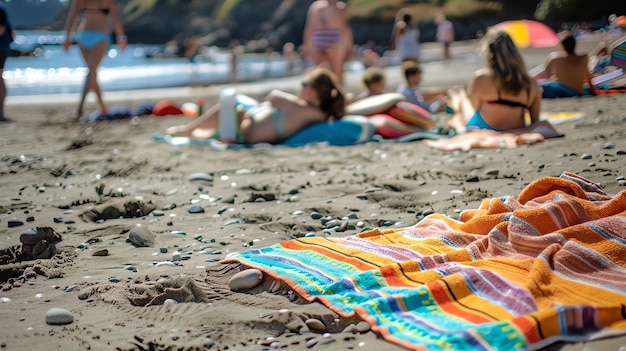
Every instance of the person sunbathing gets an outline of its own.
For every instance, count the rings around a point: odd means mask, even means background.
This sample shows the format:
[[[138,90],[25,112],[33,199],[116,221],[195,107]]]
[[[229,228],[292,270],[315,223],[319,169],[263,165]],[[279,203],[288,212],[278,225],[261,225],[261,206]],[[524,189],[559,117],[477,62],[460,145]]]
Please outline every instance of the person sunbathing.
[[[544,64],[544,71],[542,75],[548,78],[549,81],[541,84],[542,91],[542,97],[547,98],[570,97],[586,95],[586,94],[597,95],[596,90],[591,82],[592,76],[589,67],[589,58],[587,54],[582,55],[576,54],[576,40],[572,32],[564,31],[559,34],[562,50],[558,52],[554,52],[550,53]],[[588,91],[584,88],[588,85]]]
[[[321,68],[316,68],[311,71],[302,82],[300,92],[296,95],[278,90],[272,90],[267,96],[265,101],[260,103],[248,103],[254,99],[249,98],[245,99],[239,98],[235,105],[238,113],[240,134],[243,140],[222,140],[228,142],[239,142],[252,144],[261,142],[278,143],[285,140],[299,131],[313,124],[332,119],[341,119],[345,113],[345,103],[344,92],[337,82],[337,78],[331,71]],[[218,103],[189,124],[171,127],[164,132],[169,135],[186,136],[201,139],[219,137],[219,124],[221,105]]]
[[[541,93],[537,83],[527,72],[522,56],[508,34],[502,31],[488,33],[485,37],[483,43],[487,49],[487,67],[476,71],[467,91],[463,88],[453,88],[448,91],[449,98],[448,105],[456,112],[448,124],[459,133],[475,129],[490,129],[496,131],[504,131],[526,127],[526,113],[529,112],[531,124],[539,120]]]

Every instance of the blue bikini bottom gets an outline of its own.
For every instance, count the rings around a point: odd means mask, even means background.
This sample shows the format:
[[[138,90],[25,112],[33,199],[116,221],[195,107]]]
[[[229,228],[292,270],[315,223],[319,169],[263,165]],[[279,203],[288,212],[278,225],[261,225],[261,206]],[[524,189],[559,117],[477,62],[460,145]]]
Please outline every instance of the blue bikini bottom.
[[[466,129],[468,130],[472,130],[485,129],[492,130],[500,132],[504,131],[499,129],[491,127],[489,124],[488,125],[481,115],[479,111],[476,111],[475,113],[467,123],[466,125]]]
[[[76,40],[80,46],[86,49],[91,49],[93,48],[102,42],[105,41],[110,43],[110,38],[109,34],[103,32],[86,30],[77,33]]]

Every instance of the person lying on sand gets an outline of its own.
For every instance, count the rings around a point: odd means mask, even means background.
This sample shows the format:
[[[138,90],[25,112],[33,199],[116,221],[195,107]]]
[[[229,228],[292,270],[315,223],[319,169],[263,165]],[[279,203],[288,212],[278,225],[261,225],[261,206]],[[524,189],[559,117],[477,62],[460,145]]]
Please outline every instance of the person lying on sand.
[[[580,55],[575,53],[576,45],[576,40],[572,32],[566,31],[559,33],[562,51],[550,53],[544,65],[544,72],[539,75],[547,77],[551,81],[541,84],[542,91],[542,97],[547,98],[582,96],[587,94],[596,95],[596,89],[592,84],[588,84],[588,93],[585,88],[586,84],[591,82],[592,76],[589,70],[589,57],[585,54]]]
[[[298,95],[293,94],[278,90],[271,91],[267,96],[265,101],[257,104],[244,104],[242,99],[235,104],[238,114],[240,131],[243,138],[242,142],[251,144],[261,142],[278,143],[288,138],[308,126],[331,119],[341,119],[345,113],[345,103],[344,92],[337,82],[337,78],[331,71],[321,68],[316,68],[310,72],[302,83],[301,89]],[[191,137],[201,139],[216,137],[219,127],[220,104],[218,103],[189,124],[177,126],[166,129],[165,134]],[[233,140],[222,140],[228,142]]]
[[[453,88],[448,91],[449,99],[448,104],[456,112],[448,124],[460,134],[467,130],[488,129],[501,132],[526,127],[525,114],[529,112],[531,124],[539,120],[541,93],[538,83],[528,74],[521,54],[507,33],[501,31],[488,33],[483,42],[487,48],[487,67],[476,71],[467,91],[462,88]]]

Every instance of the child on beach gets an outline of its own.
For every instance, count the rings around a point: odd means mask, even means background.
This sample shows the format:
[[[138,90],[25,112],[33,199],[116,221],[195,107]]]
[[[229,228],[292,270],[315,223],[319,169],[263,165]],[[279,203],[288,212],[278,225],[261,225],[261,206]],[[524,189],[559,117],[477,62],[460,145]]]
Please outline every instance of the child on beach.
[[[403,94],[407,101],[417,105],[433,113],[439,112],[444,110],[446,105],[447,97],[446,91],[438,89],[427,91],[425,91],[418,86],[421,84],[422,70],[420,65],[417,61],[409,60],[402,63],[402,67],[405,80],[405,84],[402,84],[398,87],[397,92]]]
[[[384,70],[378,67],[370,67],[366,69],[362,77],[362,83],[365,88],[366,89],[356,96],[356,100],[362,99],[370,96],[382,94],[385,92],[385,77]]]
[[[335,76],[331,71],[321,68],[316,68],[308,74],[302,84],[299,94],[297,95],[278,90],[274,90],[269,93],[265,101],[257,104],[243,103],[252,99],[239,99],[235,104],[238,114],[240,131],[243,137],[242,142],[251,144],[261,142],[278,143],[290,137],[310,125],[332,119],[341,119],[345,113],[345,102],[344,93]],[[221,105],[219,103],[187,125],[175,126],[167,129],[165,134],[183,136],[188,136],[200,139],[210,138],[218,136]],[[233,142],[233,140],[222,140],[228,142]]]
[[[527,72],[523,59],[519,51],[508,34],[502,31],[488,32],[484,39],[483,43],[487,50],[487,67],[476,71],[467,91],[462,88],[451,89],[447,92],[450,97],[449,104],[455,111],[455,116],[447,123],[459,133],[474,129],[488,129],[501,132],[508,130],[526,127],[525,119],[526,111],[530,114],[531,123],[538,121],[540,112],[541,92],[538,84]]]

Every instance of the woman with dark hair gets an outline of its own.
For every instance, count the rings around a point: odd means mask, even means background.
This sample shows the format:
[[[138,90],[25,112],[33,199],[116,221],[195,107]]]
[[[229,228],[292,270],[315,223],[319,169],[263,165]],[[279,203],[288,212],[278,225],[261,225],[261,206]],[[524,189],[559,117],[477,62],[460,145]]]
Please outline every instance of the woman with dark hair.
[[[67,17],[65,41],[63,47],[67,52],[71,45],[70,35],[79,14],[81,15],[81,20],[78,25],[76,40],[88,70],[80,100],[76,112],[76,117],[80,118],[83,113],[83,108],[87,94],[91,89],[95,92],[101,113],[105,115],[108,111],[103,99],[97,79],[97,69],[102,59],[110,47],[111,20],[117,35],[116,43],[122,50],[126,47],[127,41],[118,11],[116,0],[73,0]]]
[[[539,120],[541,96],[541,91],[536,81],[529,76],[523,59],[518,49],[505,31],[488,32],[483,41],[483,47],[487,52],[487,67],[476,71],[467,92],[463,89],[450,89],[448,93],[450,97],[449,104],[456,112],[449,124],[459,132],[475,129],[488,129],[502,131],[526,127],[525,114],[529,112],[531,124]]]
[[[258,103],[251,98],[238,94],[234,103],[237,114],[240,140],[222,140],[227,142],[254,143],[264,142],[271,143],[278,143],[290,137],[310,125],[332,119],[341,119],[345,113],[345,100],[344,93],[335,76],[329,69],[315,68],[305,78],[297,95],[278,90],[271,91],[267,96],[264,102]],[[219,137],[220,121],[220,114],[222,110],[222,104],[218,103],[189,124],[171,127],[166,130],[166,134],[182,136],[188,136],[201,139]]]

